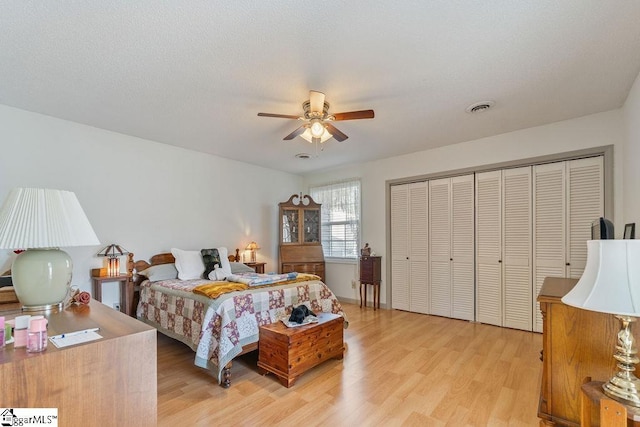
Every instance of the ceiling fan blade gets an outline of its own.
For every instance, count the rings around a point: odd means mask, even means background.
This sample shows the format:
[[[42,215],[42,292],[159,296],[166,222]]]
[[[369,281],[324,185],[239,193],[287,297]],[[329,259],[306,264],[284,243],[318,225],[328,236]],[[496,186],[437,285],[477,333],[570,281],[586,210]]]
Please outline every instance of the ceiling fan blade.
[[[275,114],[271,113],[258,113],[257,115],[261,117],[270,117],[279,118],[296,119],[296,121],[299,117],[300,116],[292,115]]]
[[[348,137],[347,135],[343,133],[330,123],[325,122],[324,125],[326,126],[327,130],[337,141],[341,142],[347,139]]]
[[[339,113],[331,114],[335,117],[334,120],[337,121],[349,120],[360,119],[369,119],[374,118],[374,110],[362,110],[360,111],[355,111],[351,112]]]
[[[310,111],[313,112],[323,113],[325,97],[325,94],[321,92],[311,90],[309,94],[310,107]]]
[[[306,125],[302,125],[291,133],[283,138],[283,140],[291,140],[300,135],[306,130]]]

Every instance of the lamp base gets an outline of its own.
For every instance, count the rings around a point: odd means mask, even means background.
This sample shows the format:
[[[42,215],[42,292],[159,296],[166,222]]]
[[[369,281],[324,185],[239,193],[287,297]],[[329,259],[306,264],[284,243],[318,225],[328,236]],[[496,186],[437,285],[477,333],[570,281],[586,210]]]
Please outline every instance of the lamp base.
[[[603,390],[606,395],[620,402],[636,407],[640,407],[640,380],[634,375],[635,367],[640,361],[637,355],[637,350],[635,346],[635,339],[631,332],[631,324],[637,320],[634,317],[621,315],[614,316],[621,321],[621,328],[617,335],[616,353],[614,355],[619,369],[615,376],[603,385]]]
[[[633,375],[632,378],[622,378],[617,375],[610,379],[607,383],[603,384],[603,388],[604,394],[617,401],[636,407],[640,407],[640,380]]]
[[[68,294],[72,275],[72,262],[70,257],[66,252],[54,248],[50,249],[30,249],[19,254],[12,264],[12,281],[17,298],[23,306],[23,311],[42,311],[53,310],[63,303]]]
[[[21,309],[24,312],[35,312],[56,313],[62,311],[64,306],[63,302],[55,304],[50,304],[35,306],[29,306],[23,305]]]

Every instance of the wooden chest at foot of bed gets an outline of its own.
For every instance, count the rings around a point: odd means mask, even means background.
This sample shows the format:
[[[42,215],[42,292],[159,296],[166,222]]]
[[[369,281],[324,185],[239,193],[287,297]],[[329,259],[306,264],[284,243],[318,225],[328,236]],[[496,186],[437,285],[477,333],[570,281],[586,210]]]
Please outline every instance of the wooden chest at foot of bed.
[[[260,327],[259,338],[259,355],[258,366],[263,374],[270,372],[276,375],[282,384],[290,388],[299,376],[308,370],[331,358],[342,359],[344,350],[343,335],[344,320],[342,316],[329,313],[318,313],[319,322],[303,326],[288,328],[282,322],[278,322]]]

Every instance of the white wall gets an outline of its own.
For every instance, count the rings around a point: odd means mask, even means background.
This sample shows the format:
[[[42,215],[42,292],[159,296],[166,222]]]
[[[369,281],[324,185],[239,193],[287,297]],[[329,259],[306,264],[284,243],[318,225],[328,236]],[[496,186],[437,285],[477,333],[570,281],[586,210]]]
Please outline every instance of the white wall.
[[[623,109],[625,135],[624,156],[624,184],[623,188],[624,208],[623,218],[625,223],[636,222],[636,237],[640,239],[640,130],[640,74],[639,74],[628,96]]]
[[[476,167],[487,165],[614,144],[614,223],[621,224],[622,201],[619,196],[622,180],[622,168],[615,166],[622,164],[622,148],[624,135],[621,109],[607,112],[453,145],[373,162],[351,165],[320,173],[305,175],[305,188],[311,186],[358,176],[362,181],[362,240],[371,244],[372,250],[383,257],[381,305],[387,302],[387,275],[385,183],[390,180]],[[352,288],[351,280],[358,277],[357,268],[354,264],[327,264],[327,282],[338,296],[346,299],[359,300],[358,290]]]
[[[277,203],[300,191],[302,180],[297,176],[197,152],[191,151],[0,105],[0,203],[4,200],[10,190],[15,187],[57,188],[75,192],[102,244],[118,243],[135,253],[135,259],[147,259],[152,255],[174,247],[197,250],[207,247],[225,246],[232,250],[244,248],[252,239],[259,243],[258,261],[267,261],[267,270],[277,270]],[[64,248],[72,257],[74,264],[73,284],[90,291],[90,269],[102,266],[102,260],[94,256],[101,247]],[[117,283],[104,285],[103,302],[110,304],[118,300]],[[0,251],[0,270],[11,255],[10,251]]]

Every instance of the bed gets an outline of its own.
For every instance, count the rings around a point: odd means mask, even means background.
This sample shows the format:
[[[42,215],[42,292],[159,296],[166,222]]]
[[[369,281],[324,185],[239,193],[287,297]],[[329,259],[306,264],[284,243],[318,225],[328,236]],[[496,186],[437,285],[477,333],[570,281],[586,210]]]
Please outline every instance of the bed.
[[[135,273],[134,278],[138,300],[136,315],[138,319],[154,327],[160,332],[185,344],[195,351],[194,364],[208,370],[217,380],[220,385],[226,388],[231,385],[231,371],[232,361],[235,357],[257,349],[259,327],[287,317],[295,306],[305,303],[313,312],[329,312],[345,316],[345,329],[348,324],[341,305],[335,295],[317,276],[299,273],[295,279],[267,285],[243,287],[235,282],[220,282],[202,278],[183,280],[153,273],[161,269],[168,270],[176,263],[176,258],[170,253],[162,253],[152,257],[149,262],[137,260],[134,264]],[[241,265],[237,254],[227,256],[232,265]]]

